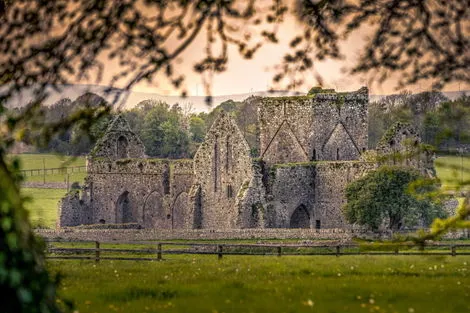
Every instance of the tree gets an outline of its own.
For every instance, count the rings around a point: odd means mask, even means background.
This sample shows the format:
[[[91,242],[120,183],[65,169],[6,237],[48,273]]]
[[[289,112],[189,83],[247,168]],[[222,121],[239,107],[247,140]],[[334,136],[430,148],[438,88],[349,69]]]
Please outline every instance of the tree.
[[[414,227],[420,224],[426,227],[430,225],[434,218],[443,218],[445,214],[441,206],[425,198],[419,199],[409,191],[410,184],[421,178],[419,174],[413,170],[404,168],[383,166],[378,169],[368,173],[367,175],[349,184],[346,189],[347,204],[344,206],[343,211],[348,222],[365,226],[373,230],[377,230],[383,227],[393,231],[399,230],[405,227]]]
[[[8,151],[16,141],[23,141],[40,146],[46,144],[60,130],[68,130],[73,126],[79,125],[84,129],[89,129],[95,120],[99,119],[109,113],[109,107],[100,107],[90,108],[70,115],[57,122],[46,121],[39,111],[37,104],[33,103],[26,108],[20,115],[6,115],[0,102],[0,115],[2,122],[0,129],[0,268],[0,292],[2,296],[2,312],[22,312],[26,313],[33,312],[47,313],[60,311],[60,307],[56,298],[56,289],[57,279],[51,276],[44,267],[44,246],[41,240],[34,235],[28,219],[28,214],[24,207],[25,198],[20,189],[22,178],[19,171],[21,165],[17,157],[7,157]]]
[[[440,149],[446,151],[453,150],[457,150],[461,144],[466,144],[470,143],[470,97],[463,96],[453,101],[449,101],[442,103],[436,111],[428,111],[425,116],[424,125],[427,131],[425,134],[425,138],[429,138],[431,143]]]

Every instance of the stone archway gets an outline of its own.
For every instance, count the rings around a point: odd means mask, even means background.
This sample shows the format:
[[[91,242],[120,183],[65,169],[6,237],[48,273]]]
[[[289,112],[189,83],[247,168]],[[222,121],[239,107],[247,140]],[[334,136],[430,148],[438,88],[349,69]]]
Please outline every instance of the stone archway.
[[[298,206],[292,214],[291,216],[289,228],[310,228],[310,216],[306,208],[303,204],[299,206]]]
[[[175,199],[172,206],[171,211],[172,216],[171,217],[172,225],[172,229],[186,229],[191,228],[192,225],[190,225],[191,218],[188,215],[188,208],[189,200],[187,192],[181,192]]]
[[[156,191],[152,191],[146,198],[143,207],[143,227],[146,228],[167,229],[171,229],[171,214],[165,210],[164,205],[163,197],[160,192]]]
[[[133,213],[132,204],[129,197],[129,193],[128,191],[124,191],[118,198],[116,202],[116,223],[118,224],[127,223],[131,223],[136,221]]]

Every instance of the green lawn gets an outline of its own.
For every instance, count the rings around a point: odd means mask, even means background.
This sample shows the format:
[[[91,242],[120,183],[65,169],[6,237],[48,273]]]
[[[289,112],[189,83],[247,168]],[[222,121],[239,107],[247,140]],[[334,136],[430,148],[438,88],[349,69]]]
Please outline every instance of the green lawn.
[[[48,260],[48,267],[54,272],[61,272],[64,276],[60,289],[60,295],[74,302],[79,312],[273,312],[401,312],[406,313],[459,312],[470,312],[470,257],[360,256],[343,256],[338,258],[330,256],[271,257],[226,256],[219,262],[215,256],[170,256],[162,262],[102,261],[96,264],[92,261],[68,261]]]
[[[21,162],[21,170],[36,169],[41,169],[46,168],[46,169],[66,167],[85,166],[85,157],[76,157],[64,156],[53,154],[21,154],[17,155],[11,155],[19,158]],[[45,176],[45,182],[66,182],[67,177],[67,173],[59,173],[57,171],[51,175],[49,174]],[[72,173],[69,173],[69,180],[70,184],[73,182],[83,183],[86,173],[84,172],[76,172]],[[26,173],[25,178],[27,182],[43,182],[44,178],[41,170],[40,175],[35,174],[34,176],[30,176],[30,173]]]
[[[450,156],[440,157],[435,160],[435,165],[437,176],[441,179],[444,189],[449,190],[455,190],[461,185],[462,187],[467,189],[470,184],[470,157]]]
[[[66,193],[66,189],[50,189],[28,188],[23,188],[22,190],[23,194],[31,198],[31,200],[26,203],[26,208],[29,212],[31,221],[34,227],[49,228],[55,228],[57,217],[57,206],[58,202]]]
[[[85,166],[85,157],[77,157],[63,156],[55,154],[20,154],[16,155],[11,155],[20,159],[22,169],[42,169],[45,163],[45,168],[59,168],[63,166]]]

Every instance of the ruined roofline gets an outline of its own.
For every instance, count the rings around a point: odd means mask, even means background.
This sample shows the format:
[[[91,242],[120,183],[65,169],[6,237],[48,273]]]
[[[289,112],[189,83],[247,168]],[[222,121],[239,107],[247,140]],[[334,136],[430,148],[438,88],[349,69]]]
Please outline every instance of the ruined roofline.
[[[261,101],[265,104],[271,102],[290,100],[296,101],[301,100],[335,100],[339,99],[350,100],[368,100],[369,96],[369,91],[367,87],[362,87],[356,91],[346,92],[337,92],[332,89],[315,89],[316,92],[312,92],[304,95],[296,96],[269,97],[260,97]]]
[[[376,164],[376,162],[373,162],[361,160],[342,160],[336,161],[320,160],[320,161],[298,162],[280,163],[276,163],[271,165],[272,168],[279,168],[300,167],[306,167],[319,165],[332,164],[368,164],[368,163],[372,164]],[[259,162],[263,160],[257,159],[253,161],[255,162]]]
[[[193,160],[196,160],[200,151],[202,151],[203,146],[207,143],[208,139],[216,133],[218,132],[217,130],[224,121],[224,119],[234,127],[235,131],[239,136],[242,140],[243,144],[248,151],[251,149],[244,135],[241,131],[238,125],[234,119],[226,112],[222,110],[214,121],[209,129],[206,133],[204,140],[201,144],[196,152],[193,157]]]

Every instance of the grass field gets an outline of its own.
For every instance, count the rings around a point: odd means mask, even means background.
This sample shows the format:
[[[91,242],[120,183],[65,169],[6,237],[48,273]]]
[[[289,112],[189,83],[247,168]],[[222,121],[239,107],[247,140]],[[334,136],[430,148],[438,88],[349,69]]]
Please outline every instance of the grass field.
[[[45,169],[78,166],[85,166],[85,157],[74,157],[62,156],[54,154],[21,154],[13,156],[19,157],[21,163],[21,167],[23,170],[34,169],[40,169],[47,168]],[[58,174],[46,175],[44,180],[47,182],[65,182],[67,178],[67,174]],[[69,174],[69,183],[76,182],[83,183],[86,173],[83,172],[79,173],[78,172]],[[40,176],[26,176],[25,178],[27,182],[43,182],[42,172]]]
[[[470,180],[470,157],[447,156],[445,157],[439,157],[435,162],[435,166],[437,175],[440,179],[443,185],[443,188],[447,190],[452,190],[457,189],[459,185],[463,185],[462,187],[469,190]]]
[[[45,168],[58,168],[64,166],[85,166],[85,157],[75,157],[63,156],[55,154],[18,154],[13,156],[17,157],[21,160],[22,169],[42,169],[45,164]]]
[[[57,218],[57,206],[58,202],[66,193],[66,189],[50,189],[28,188],[22,188],[23,194],[31,198],[31,200],[26,203],[26,208],[29,212],[31,221],[34,227],[49,228],[54,228],[56,224]]]
[[[61,272],[64,276],[60,290],[60,295],[75,302],[77,311],[82,312],[266,312],[401,312],[406,313],[459,312],[470,312],[470,257],[352,256],[333,257],[329,256],[299,257],[255,257],[241,256],[225,257],[219,261],[213,256],[172,256],[162,262],[103,261],[96,264],[91,261],[48,261],[48,267],[54,272]]]

